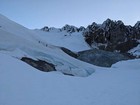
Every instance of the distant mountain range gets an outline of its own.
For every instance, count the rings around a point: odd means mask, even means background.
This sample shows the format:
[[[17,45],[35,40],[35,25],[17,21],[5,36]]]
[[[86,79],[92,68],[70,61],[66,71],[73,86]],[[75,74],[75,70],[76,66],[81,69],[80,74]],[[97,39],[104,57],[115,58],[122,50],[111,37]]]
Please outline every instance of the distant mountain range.
[[[91,70],[92,66],[87,64],[83,64],[82,70],[80,64],[86,62],[95,65],[105,67],[111,67],[115,63],[122,60],[134,59],[135,58],[140,58],[140,22],[137,22],[134,26],[126,25],[121,21],[115,21],[108,19],[101,24],[98,24],[94,22],[90,25],[86,27],[86,28],[82,26],[78,28],[74,26],[70,25],[66,25],[61,28],[48,27],[46,26],[41,29],[30,30],[12,21],[1,15],[0,16],[0,32],[1,36],[0,43],[0,50],[6,52],[4,51],[9,51],[10,55],[15,56],[16,57],[36,68],[43,71],[53,71],[58,70],[66,74],[80,76],[87,76],[91,74],[95,70]],[[79,72],[83,72],[80,75]],[[15,54],[13,55],[13,51]]]
[[[107,51],[115,52],[126,53],[130,53],[132,49],[136,47],[140,42],[140,21],[137,22],[134,26],[128,25],[124,25],[124,24],[121,20],[115,21],[114,21],[110,19],[105,20],[102,24],[98,24],[94,22],[90,25],[89,24],[86,28],[82,26],[79,28],[76,27],[71,25],[65,25],[64,27],[60,28],[50,28],[46,26],[41,29],[42,30],[48,33],[48,34],[54,32],[54,31],[59,33],[63,32],[67,33],[65,36],[68,34],[72,36],[74,33],[78,33],[82,34],[83,37],[85,41],[90,47],[91,49],[94,48],[95,48]],[[136,50],[132,52],[136,52],[135,53],[140,50]]]
[[[85,28],[83,27],[78,28],[74,26],[66,25],[62,28],[51,28],[45,27],[41,29],[30,30],[0,14],[0,105],[140,105],[140,59],[134,59],[136,58],[140,58],[140,25],[139,21],[135,26],[128,26],[124,25],[121,21],[113,21],[108,19],[101,25],[94,23]]]

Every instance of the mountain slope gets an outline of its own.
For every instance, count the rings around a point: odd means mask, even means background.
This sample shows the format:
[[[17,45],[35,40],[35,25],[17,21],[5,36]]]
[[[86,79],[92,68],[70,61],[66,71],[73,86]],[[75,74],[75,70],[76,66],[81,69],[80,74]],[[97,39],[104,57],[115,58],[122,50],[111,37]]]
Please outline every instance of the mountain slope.
[[[51,45],[50,45],[46,42],[40,39],[35,32],[32,31],[11,21],[5,17],[4,16],[0,16],[0,27],[1,25],[0,32],[0,52],[9,54],[19,59],[20,59],[23,57],[27,57],[31,58],[35,60],[43,60],[54,65],[56,70],[60,71],[64,73],[73,75],[82,76],[87,76],[94,72],[94,66],[87,63],[85,63],[69,56],[65,53],[58,47]],[[17,54],[18,52],[18,56]]]
[[[114,65],[110,68],[103,68],[99,67],[83,62],[71,57],[65,53],[58,47],[49,44],[41,37],[37,33],[17,24],[17,23],[11,21],[4,16],[0,15],[0,105],[139,105],[140,103],[139,96],[140,98],[140,59],[131,60],[120,62]],[[20,59],[24,57],[30,58],[33,60],[42,60],[50,63],[54,65],[57,71],[53,72],[43,72],[36,69],[21,61]],[[69,76],[61,74],[63,73],[72,75],[76,75],[74,76]],[[75,77],[78,76],[89,76],[85,78],[79,77]],[[84,49],[88,47],[82,48]]]
[[[37,37],[44,38],[42,39],[50,44],[58,46],[64,47],[76,52],[90,49],[90,46],[86,43],[82,34],[83,31],[76,31],[72,32],[69,28],[69,31],[64,28],[66,27],[61,28],[63,29],[51,28],[50,27],[49,31],[44,30],[46,29],[38,30],[33,30],[37,33],[38,33],[39,36]],[[68,26],[71,27],[75,27],[73,26]]]
[[[110,20],[112,19],[106,19],[102,24],[98,24],[94,22],[90,25],[85,28],[83,27],[78,28],[74,26],[68,25],[63,26],[65,27],[59,28],[50,28],[46,26],[40,30],[34,30],[40,34],[40,37],[42,37],[48,42],[54,44],[52,45],[57,45],[65,47],[72,50],[73,51],[77,51],[77,52],[94,48],[112,52],[128,53],[135,56],[140,57],[139,52],[139,50],[135,51],[138,53],[133,54],[131,50],[139,45],[140,45],[140,41],[139,43],[140,37],[140,22],[137,22],[134,26],[126,25],[121,21],[120,20],[116,21]]]

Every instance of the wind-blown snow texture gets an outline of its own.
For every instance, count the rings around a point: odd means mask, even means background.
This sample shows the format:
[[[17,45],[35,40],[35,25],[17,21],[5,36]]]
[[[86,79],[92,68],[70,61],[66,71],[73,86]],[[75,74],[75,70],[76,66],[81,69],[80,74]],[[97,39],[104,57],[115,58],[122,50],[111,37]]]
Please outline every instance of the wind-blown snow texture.
[[[35,32],[27,29],[11,21],[4,17],[5,16],[0,15],[0,76],[0,105],[140,105],[140,59],[127,61],[119,62],[115,64],[110,68],[103,68],[94,66],[75,59],[71,57],[66,54],[58,47],[49,44],[43,40],[43,37],[41,37]],[[47,72],[49,73],[39,71],[18,59],[22,57],[29,57],[35,59],[40,59],[45,60],[56,65],[56,69],[60,71],[52,72]],[[70,76],[64,75],[60,72],[66,73],[70,73],[76,76]],[[80,77],[75,77],[78,76],[89,76],[84,78]],[[79,49],[79,50],[88,48],[89,47],[84,47]],[[71,49],[73,49],[71,45]]]

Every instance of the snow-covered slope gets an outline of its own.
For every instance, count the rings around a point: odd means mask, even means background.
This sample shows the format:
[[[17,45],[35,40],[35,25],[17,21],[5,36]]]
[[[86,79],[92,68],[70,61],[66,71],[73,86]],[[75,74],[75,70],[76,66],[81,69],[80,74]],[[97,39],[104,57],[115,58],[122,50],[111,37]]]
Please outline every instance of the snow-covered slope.
[[[6,31],[7,32],[13,35],[16,35],[21,37],[25,39],[30,41],[34,40],[34,35],[35,33],[26,28],[22,26],[17,23],[15,23],[15,22],[10,20],[6,17],[0,14],[0,30]]]
[[[71,57],[66,54],[58,47],[52,45],[50,44],[60,45],[64,45],[61,42],[57,41],[57,37],[55,40],[51,39],[50,43],[48,39],[44,39],[46,36],[43,37],[43,34],[47,34],[40,31],[32,31],[12,21],[1,15],[0,16],[0,105],[140,105],[140,59],[134,60],[119,62],[115,64],[110,68],[102,68],[94,66]],[[21,61],[21,57],[28,57],[34,59],[40,59],[53,64],[58,71],[46,73],[38,70]],[[83,47],[81,44],[85,44],[80,42],[81,38],[76,33],[69,35],[64,35],[65,33],[59,36],[63,42],[67,42],[70,43],[63,46],[69,48],[72,50],[77,51],[81,50],[88,49],[88,46]],[[68,41],[67,37],[78,41],[75,44],[75,50],[72,44],[74,41]],[[62,74],[63,73],[71,74],[76,76],[67,76]],[[84,78],[80,77],[75,77],[78,76],[89,76]],[[54,38],[50,34],[48,38]],[[54,32],[55,36],[58,37],[55,31]],[[93,73],[95,70],[96,69],[96,73]]]
[[[39,71],[33,68],[25,63],[4,54],[0,54],[0,105],[139,105],[140,103],[140,99],[139,101],[140,95],[140,60],[134,60],[130,61],[120,62],[112,66],[113,67],[109,69],[101,68],[97,68],[96,67],[97,71],[88,77],[84,78],[78,77],[73,77],[60,74],[62,73],[57,72],[53,72],[47,73]]]
[[[29,57],[33,59],[38,59],[43,60],[47,62],[51,63],[55,65],[56,70],[60,71],[64,73],[80,76],[87,76],[94,72],[94,66],[87,63],[85,63],[69,56],[65,53],[58,47],[52,46],[54,45],[50,45],[45,41],[43,41],[43,39],[39,37],[38,37],[37,33],[34,32],[12,21],[1,15],[0,16],[0,53],[5,53],[10,54],[10,55],[20,59],[23,57]]]
[[[54,45],[59,46],[65,47],[73,51],[80,52],[78,51],[88,50],[92,48],[95,48],[107,51],[125,53],[129,53],[135,56],[139,57],[138,53],[140,52],[138,50],[140,49],[138,45],[140,42],[137,41],[140,40],[140,22],[138,22],[133,26],[129,25],[125,25],[121,20],[115,21],[114,21],[110,19],[105,20],[102,24],[98,24],[94,22],[90,25],[85,28],[83,27],[78,28],[74,26],[70,25],[65,25],[64,27],[60,28],[50,28],[46,26],[39,30],[37,29],[33,31],[37,33],[38,33],[39,36],[37,37],[43,38],[43,40],[48,42],[49,43]],[[133,48],[137,47],[137,51],[133,51],[136,50]]]
[[[59,30],[61,29],[57,29],[55,28],[51,30],[47,32],[48,31],[37,30],[33,30],[37,33],[38,33],[39,36],[37,37],[44,38],[42,39],[50,44],[63,47],[67,48],[73,51],[77,51],[76,52],[90,49],[90,46],[86,43],[82,34],[82,31],[78,32],[77,31],[75,32],[70,33],[64,30],[62,31]]]

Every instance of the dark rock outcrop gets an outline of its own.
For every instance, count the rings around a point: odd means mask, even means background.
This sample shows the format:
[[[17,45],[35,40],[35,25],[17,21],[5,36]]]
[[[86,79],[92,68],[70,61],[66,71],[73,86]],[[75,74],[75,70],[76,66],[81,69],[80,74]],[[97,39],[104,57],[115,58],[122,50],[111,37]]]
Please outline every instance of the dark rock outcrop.
[[[140,22],[136,23],[136,25],[134,27],[130,26],[125,26],[123,22],[119,20],[120,21],[115,21],[108,19],[107,20],[102,23],[104,24],[99,25],[95,23],[92,24],[87,27],[85,33],[84,31],[85,40],[91,47],[95,45],[96,44],[99,49],[110,51],[114,51],[121,47],[125,48],[125,50],[119,50],[126,53],[129,50],[137,46],[140,43],[136,42],[136,41],[140,39]]]
[[[77,54],[66,48],[62,47],[61,46],[61,50],[65,52],[67,54],[75,58],[79,57],[78,56]]]
[[[66,24],[64,27],[63,26],[61,30],[64,31],[68,32],[69,33],[78,32],[78,28],[74,26]]]
[[[120,52],[120,53],[124,53],[127,52],[138,45],[140,43],[136,41],[138,40],[128,40],[128,41],[121,43],[115,46],[117,47],[113,49],[116,50]]]
[[[49,32],[49,27],[46,26],[41,29],[43,31]]]
[[[94,49],[83,51],[76,53],[73,52],[68,49],[67,49],[63,47],[60,48],[67,54],[75,58],[88,63],[99,66],[106,67],[111,67],[111,65],[119,61],[123,60],[134,59],[135,57],[127,53],[123,53],[121,54],[118,52],[112,52],[96,49]]]
[[[122,60],[126,60],[130,59],[130,57],[126,55],[123,55],[119,53],[115,52],[110,52],[96,49],[92,49],[92,50],[83,51],[78,53],[79,57],[78,55],[78,59],[92,64],[103,67],[111,67],[111,65],[117,62]]]
[[[83,32],[87,29],[86,28],[82,26],[80,27],[79,28],[71,25],[66,24],[66,25],[61,28],[57,28],[51,27],[46,26],[40,29],[41,30],[47,32],[55,31],[60,32],[64,31],[70,34],[76,32]]]
[[[75,58],[79,58],[79,59],[99,66],[104,66],[108,67],[117,62],[121,60],[138,58],[138,56],[133,56],[133,52],[132,55],[128,54],[129,50],[133,49],[135,47],[139,44],[140,44],[140,35],[140,21],[137,22],[134,26],[126,25],[120,20],[116,21],[110,20],[112,19],[107,19],[107,20],[102,23],[103,24],[98,24],[94,22],[86,28],[82,27],[78,28],[74,26],[70,25],[66,25],[58,30],[66,32],[71,35],[73,34],[71,33],[77,32],[75,33],[80,32],[82,33],[85,40],[91,47],[91,49],[94,48],[98,48],[96,49],[95,49],[87,51],[79,52],[79,55],[76,54],[78,53],[75,53],[66,48],[61,47],[62,50],[69,55]],[[43,30],[50,31],[51,29],[47,27]],[[91,55],[91,59],[90,57]],[[98,49],[100,50],[97,50]]]
[[[42,60],[34,60],[30,58],[24,57],[20,59],[33,67],[37,68],[37,69],[45,72],[56,71],[55,68],[56,67],[52,64]]]
[[[81,32],[81,31],[84,32],[86,28],[82,26],[79,28],[78,27],[78,31]]]

